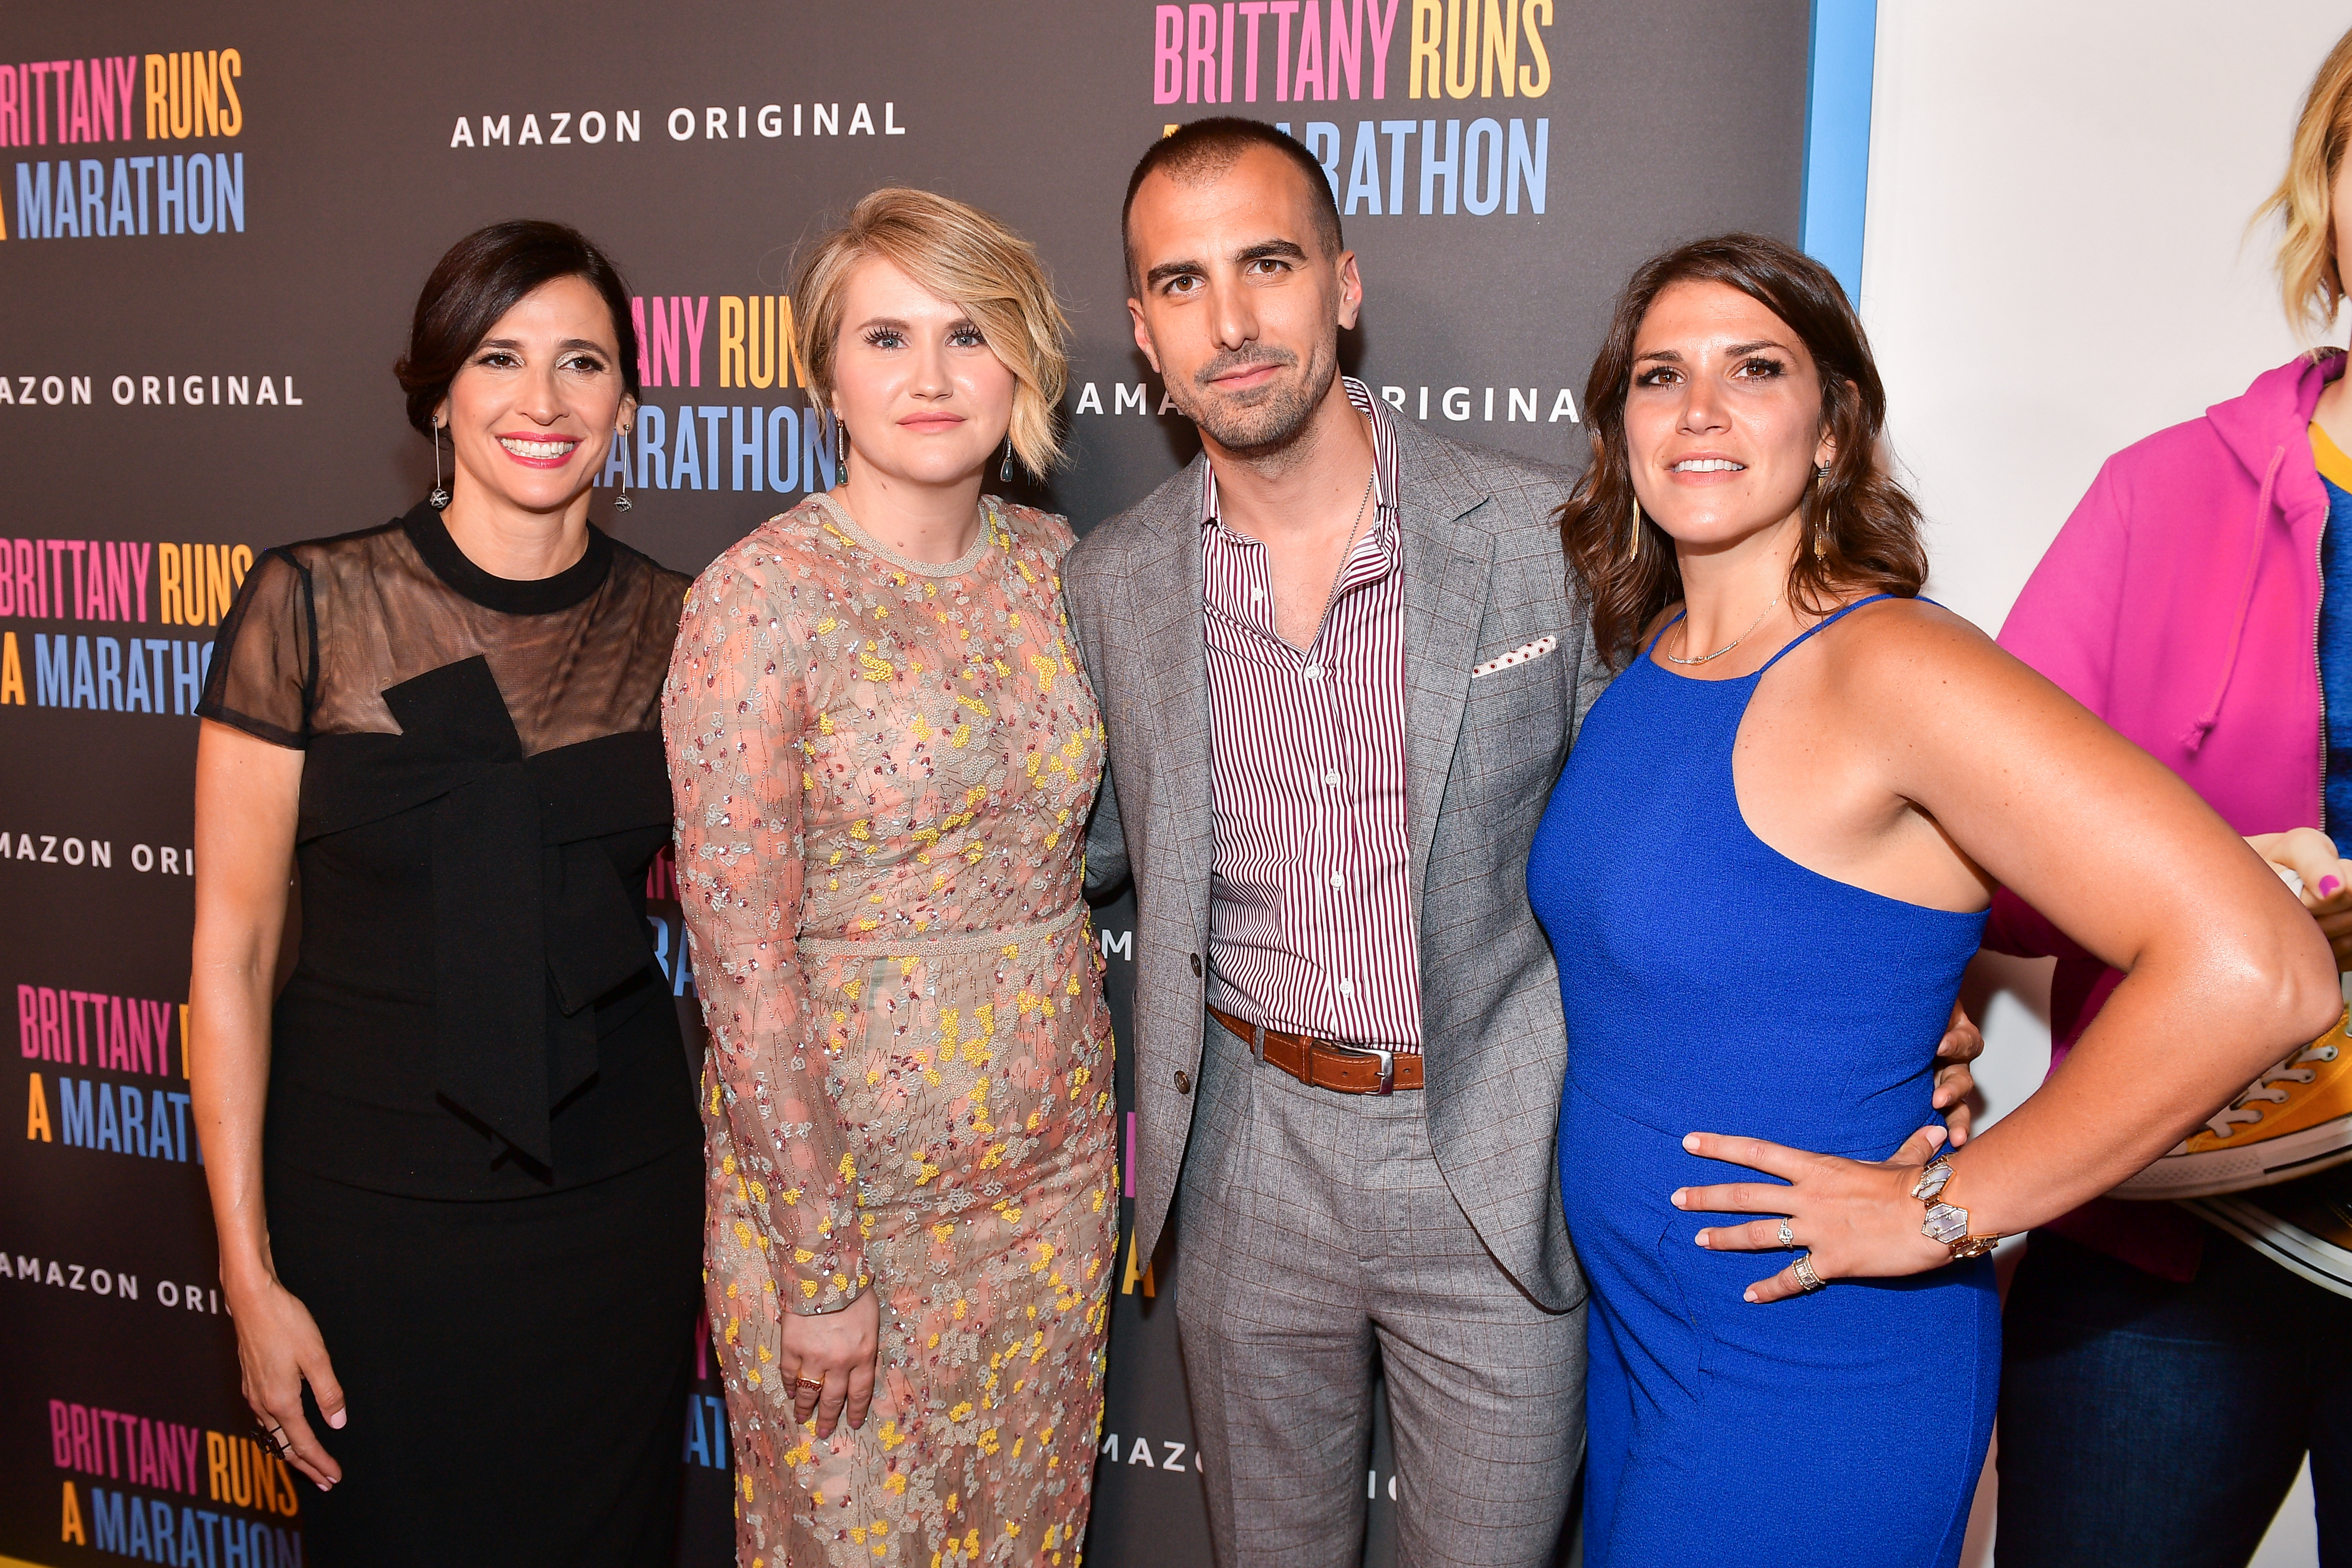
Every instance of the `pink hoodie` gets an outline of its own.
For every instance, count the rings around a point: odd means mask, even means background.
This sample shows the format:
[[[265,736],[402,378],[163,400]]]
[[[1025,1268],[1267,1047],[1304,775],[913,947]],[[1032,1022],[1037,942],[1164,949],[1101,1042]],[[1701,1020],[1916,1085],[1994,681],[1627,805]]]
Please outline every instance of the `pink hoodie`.
[[[2245,393],[2112,455],[2032,574],[2001,630],[1999,642],[2183,778],[2242,835],[2321,825],[2325,758],[2316,650],[2320,541],[2329,506],[2311,453],[2308,427],[2324,385],[2344,372],[2343,353],[2332,350],[2315,361],[2302,356],[2255,379]],[[2122,976],[2085,954],[2013,894],[1998,894],[1985,945],[2000,952],[2059,957],[2053,989],[2053,1065],[2074,1044]],[[2203,1228],[2172,1205],[2099,1198],[2051,1228],[2160,1276],[2185,1281],[2196,1273]]]

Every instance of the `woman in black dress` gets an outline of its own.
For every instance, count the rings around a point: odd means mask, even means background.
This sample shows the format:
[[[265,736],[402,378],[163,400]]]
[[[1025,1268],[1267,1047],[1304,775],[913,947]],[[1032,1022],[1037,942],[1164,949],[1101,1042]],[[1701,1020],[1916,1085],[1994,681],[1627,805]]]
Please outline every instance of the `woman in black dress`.
[[[590,484],[635,412],[637,355],[625,284],[578,233],[549,223],[507,223],[461,240],[426,282],[400,366],[411,422],[451,453],[450,484],[395,522],[266,552],[223,625],[199,714],[192,1082],[247,1398],[280,1451],[321,1490],[305,1521],[312,1563],[639,1564],[668,1560],[699,1275],[700,1134],[690,1073],[643,915],[646,865],[671,835],[657,702],[688,582],[589,524]]]

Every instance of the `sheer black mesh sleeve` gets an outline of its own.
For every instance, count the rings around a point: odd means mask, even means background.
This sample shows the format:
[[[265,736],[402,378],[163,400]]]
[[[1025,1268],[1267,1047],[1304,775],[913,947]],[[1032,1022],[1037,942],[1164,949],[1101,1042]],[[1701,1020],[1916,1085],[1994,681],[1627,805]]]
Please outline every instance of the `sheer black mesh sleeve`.
[[[247,577],[219,630],[198,716],[228,724],[273,744],[300,749],[307,745],[315,697],[318,660],[316,619],[310,572],[288,554],[273,549],[265,552]]]

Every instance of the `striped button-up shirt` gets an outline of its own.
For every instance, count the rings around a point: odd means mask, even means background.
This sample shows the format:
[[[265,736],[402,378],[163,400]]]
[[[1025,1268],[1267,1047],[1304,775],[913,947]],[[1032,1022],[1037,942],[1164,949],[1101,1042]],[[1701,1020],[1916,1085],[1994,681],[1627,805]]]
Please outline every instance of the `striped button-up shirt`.
[[[1203,485],[1203,631],[1213,730],[1213,845],[1210,917],[1210,1003],[1253,1024],[1349,1043],[1418,1051],[1422,1040],[1417,946],[1409,883],[1402,570],[1395,429],[1364,384],[1347,378],[1347,393],[1369,423],[1374,452],[1373,492],[1357,544],[1342,565],[1324,624],[1303,653],[1277,632],[1265,547],[1222,524],[1213,465]]]

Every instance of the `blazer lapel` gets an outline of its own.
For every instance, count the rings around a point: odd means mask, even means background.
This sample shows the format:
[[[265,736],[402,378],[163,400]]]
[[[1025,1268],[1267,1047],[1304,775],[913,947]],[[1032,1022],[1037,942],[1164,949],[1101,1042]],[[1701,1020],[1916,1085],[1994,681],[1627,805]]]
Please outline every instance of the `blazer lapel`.
[[[1151,765],[1162,786],[1155,793],[1169,805],[1173,833],[1185,862],[1186,879],[1203,923],[1213,854],[1212,724],[1202,632],[1203,589],[1197,472],[1204,459],[1194,460],[1194,484],[1172,486],[1167,505],[1151,519],[1156,553],[1139,562],[1129,580],[1156,722]]]
[[[1476,526],[1476,510],[1489,499],[1462,472],[1444,448],[1426,439],[1414,425],[1398,422],[1401,522],[1403,557],[1408,747],[1407,810],[1411,852],[1410,887],[1418,909],[1438,817],[1454,759],[1490,586],[1492,537]]]

